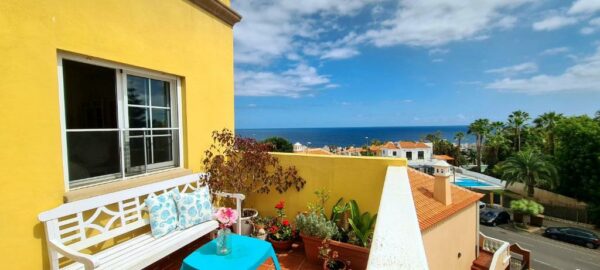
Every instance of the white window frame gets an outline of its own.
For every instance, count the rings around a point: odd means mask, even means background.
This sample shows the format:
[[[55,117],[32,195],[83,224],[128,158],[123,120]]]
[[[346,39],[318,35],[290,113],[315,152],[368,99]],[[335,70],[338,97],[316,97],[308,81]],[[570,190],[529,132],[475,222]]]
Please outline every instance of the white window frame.
[[[133,178],[184,167],[183,126],[182,107],[181,80],[179,76],[138,68],[124,64],[120,64],[87,56],[60,51],[57,56],[57,64],[59,91],[59,103],[61,135],[63,167],[63,171],[65,190],[67,191],[89,187],[112,182],[127,180]],[[80,184],[72,188],[69,179],[69,166],[67,142],[66,114],[64,88],[64,78],[62,65],[63,59],[87,64],[115,69],[116,73],[115,75],[117,92],[117,102],[118,128],[113,131],[119,131],[119,149],[121,172],[121,177],[114,179],[104,181],[95,179],[94,177],[81,180]],[[170,168],[152,170],[151,166],[147,172],[130,176],[126,176],[125,159],[125,145],[123,132],[128,130],[127,92],[124,84],[127,80],[127,74],[170,82],[171,92],[171,116],[176,110],[177,118],[171,117],[171,124],[176,121],[176,125],[178,140],[178,165]],[[110,131],[113,129],[101,129],[104,131]],[[172,127],[171,130],[176,129]]]

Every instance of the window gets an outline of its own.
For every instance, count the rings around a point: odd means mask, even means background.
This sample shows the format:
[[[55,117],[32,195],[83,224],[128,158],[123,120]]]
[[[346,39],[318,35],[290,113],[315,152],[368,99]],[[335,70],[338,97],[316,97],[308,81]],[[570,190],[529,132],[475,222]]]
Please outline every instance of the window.
[[[406,156],[407,160],[412,160],[412,152],[406,152]]]
[[[393,151],[393,156],[396,156],[397,154],[397,152],[395,151]]]
[[[128,68],[102,62],[74,57],[65,58],[61,57],[59,67],[63,104],[64,138],[67,188],[79,187],[128,177],[168,168],[178,167],[180,162],[180,138],[177,78],[147,71]]]
[[[423,160],[424,158],[424,151],[418,151],[418,158],[419,160]]]

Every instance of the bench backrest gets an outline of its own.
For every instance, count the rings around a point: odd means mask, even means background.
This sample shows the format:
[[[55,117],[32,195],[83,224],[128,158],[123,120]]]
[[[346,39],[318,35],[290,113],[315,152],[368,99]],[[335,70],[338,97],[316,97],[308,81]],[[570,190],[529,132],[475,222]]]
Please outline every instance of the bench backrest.
[[[146,207],[144,201],[149,196],[154,196],[162,192],[166,192],[176,187],[182,192],[192,192],[199,187],[201,174],[192,174],[164,181],[81,200],[64,204],[51,210],[39,214],[38,219],[45,223],[48,240],[58,240],[65,245],[77,250],[81,250],[90,247],[132,231],[149,224]]]

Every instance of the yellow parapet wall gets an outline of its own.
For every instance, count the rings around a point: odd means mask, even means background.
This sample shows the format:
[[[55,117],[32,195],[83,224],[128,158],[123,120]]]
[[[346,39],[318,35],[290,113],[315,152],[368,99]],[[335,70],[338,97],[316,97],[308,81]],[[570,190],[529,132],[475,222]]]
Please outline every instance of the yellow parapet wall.
[[[0,6],[0,114],[3,126],[0,135],[0,191],[0,214],[2,221],[0,228],[0,249],[2,269],[49,269],[43,226],[37,219],[38,213],[56,207],[62,203],[65,190],[62,155],[57,58],[58,51],[66,51],[118,63],[180,76],[182,81],[184,153],[184,167],[200,172],[203,152],[211,143],[211,132],[225,127],[234,129],[233,52],[233,33],[231,27],[189,0],[114,0],[92,1],[62,0],[49,1],[27,0],[2,0]]]
[[[302,154],[273,153],[284,166],[295,166],[307,183],[302,191],[298,192],[294,189],[289,190],[283,194],[273,191],[268,194],[249,194],[248,198],[244,203],[245,207],[257,208],[262,216],[266,215],[275,216],[275,204],[281,199],[285,199],[288,218],[292,221],[296,214],[306,210],[307,203],[316,201],[317,197],[314,195],[314,191],[320,188],[324,188],[330,191],[330,199],[326,207],[329,215],[332,205],[342,196],[344,200],[353,199],[358,202],[361,211],[377,212],[382,192],[387,166],[407,166],[407,159],[395,158],[367,157],[333,156]]]

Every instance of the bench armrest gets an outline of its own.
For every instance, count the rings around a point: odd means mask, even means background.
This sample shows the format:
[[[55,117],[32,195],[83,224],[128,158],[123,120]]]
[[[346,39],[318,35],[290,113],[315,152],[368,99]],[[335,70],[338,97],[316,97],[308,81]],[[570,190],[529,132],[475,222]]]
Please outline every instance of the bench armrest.
[[[220,197],[227,198],[235,198],[236,202],[236,209],[238,213],[238,218],[236,223],[237,231],[238,234],[241,235],[241,231],[242,221],[241,222],[242,214],[242,202],[245,198],[245,194],[235,193],[216,192],[215,195]]]
[[[49,240],[48,243],[50,248],[54,249],[59,253],[68,258],[72,260],[83,264],[86,270],[96,269],[99,265],[99,262],[89,254],[85,254],[77,251],[55,240]]]

